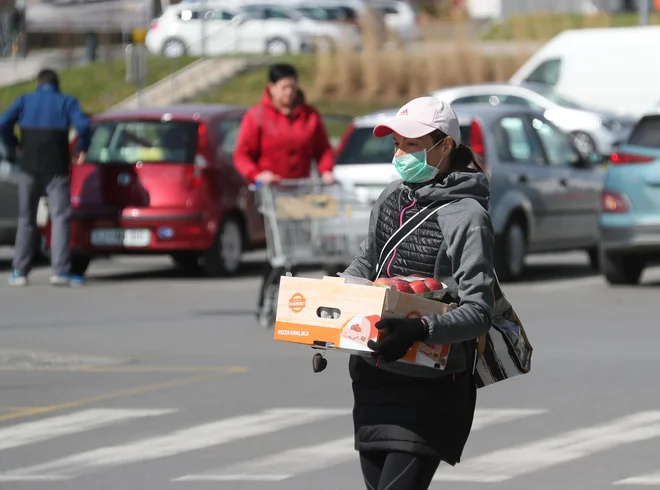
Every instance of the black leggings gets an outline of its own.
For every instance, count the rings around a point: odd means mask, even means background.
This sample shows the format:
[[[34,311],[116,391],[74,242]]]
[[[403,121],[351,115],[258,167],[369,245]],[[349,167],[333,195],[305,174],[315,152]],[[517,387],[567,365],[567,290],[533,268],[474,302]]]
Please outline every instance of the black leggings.
[[[360,452],[360,462],[363,476],[368,490],[427,490],[441,460],[413,454],[400,452],[366,452]]]

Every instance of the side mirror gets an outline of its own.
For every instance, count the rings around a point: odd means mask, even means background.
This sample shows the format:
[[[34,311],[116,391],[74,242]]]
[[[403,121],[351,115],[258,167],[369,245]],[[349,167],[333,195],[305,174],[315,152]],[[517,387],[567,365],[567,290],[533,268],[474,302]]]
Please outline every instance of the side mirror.
[[[241,15],[237,15],[232,18],[231,23],[232,25],[239,26],[243,24],[247,21],[247,18],[245,16]]]

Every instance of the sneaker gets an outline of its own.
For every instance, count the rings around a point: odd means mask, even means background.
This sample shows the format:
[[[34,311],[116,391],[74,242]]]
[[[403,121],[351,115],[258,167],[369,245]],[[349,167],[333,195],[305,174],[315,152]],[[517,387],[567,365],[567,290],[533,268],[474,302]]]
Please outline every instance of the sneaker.
[[[82,276],[75,275],[71,275],[69,278],[69,283],[72,287],[76,287],[85,285],[85,278]]]
[[[14,286],[27,286],[27,276],[21,273],[18,269],[14,269],[10,275],[8,281],[9,285]]]
[[[50,278],[50,284],[54,286],[68,286],[70,283],[70,277],[66,274],[59,274],[57,275],[52,275]]]

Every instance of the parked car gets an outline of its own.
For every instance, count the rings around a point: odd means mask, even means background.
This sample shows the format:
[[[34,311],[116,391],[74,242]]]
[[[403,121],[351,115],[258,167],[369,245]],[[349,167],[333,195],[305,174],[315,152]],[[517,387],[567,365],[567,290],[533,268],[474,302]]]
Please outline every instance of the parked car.
[[[491,177],[491,194],[490,211],[497,239],[496,256],[498,274],[502,280],[514,280],[520,277],[524,269],[525,258],[528,253],[551,252],[579,249],[587,251],[594,267],[598,265],[597,240],[600,199],[604,176],[603,172],[576,149],[571,138],[538,111],[520,106],[493,106],[486,104],[460,105],[455,108],[461,127],[461,139],[472,147],[484,160],[486,168]],[[341,183],[360,192],[363,199],[375,200],[387,184],[399,178],[392,164],[393,149],[391,138],[376,138],[371,131],[377,124],[394,116],[397,110],[388,110],[356,118],[346,132],[338,149],[335,173]]]
[[[187,2],[167,7],[161,16],[153,21],[146,35],[145,44],[150,53],[171,57],[178,57],[185,54],[196,55],[219,55],[235,53],[263,53],[277,55],[289,53],[299,53],[313,50],[313,40],[306,30],[297,23],[288,19],[258,19],[252,18],[238,7],[223,3],[205,2],[203,6],[197,2]]]
[[[660,63],[650,61],[657,59],[657,47],[660,43],[660,26],[634,26],[630,27],[573,29],[562,31],[540,48],[510,77],[509,82],[516,84],[527,82],[541,83],[554,88],[560,94],[591,107],[628,115],[638,119],[646,113],[647,108],[657,100],[660,81]]]
[[[0,246],[13,246],[15,240],[18,223],[18,165],[8,153],[4,143],[0,140]]]
[[[221,105],[179,105],[175,106],[112,111],[92,117],[92,138],[85,164],[71,167],[72,220],[71,231],[72,273],[83,274],[94,256],[120,254],[170,254],[175,263],[186,269],[203,271],[207,275],[232,275],[238,271],[243,251],[265,247],[265,237],[263,219],[256,208],[246,182],[233,167],[232,156],[241,119],[246,109],[242,107]],[[49,226],[45,231],[49,242]]]
[[[650,264],[660,260],[660,116],[656,113],[642,118],[636,126],[628,141],[611,156],[611,163],[608,168],[602,198],[602,213],[600,219],[600,242],[602,271],[609,284],[637,284],[640,280],[643,270]]]
[[[240,7],[240,11],[247,14],[251,19],[264,20],[288,21],[293,24],[297,24],[298,28],[307,36],[318,41],[324,41],[329,44],[329,48],[334,49],[342,43],[347,43],[351,48],[360,49],[362,43],[358,27],[345,23],[331,22],[319,19],[303,10],[287,6],[264,3],[252,0],[243,0]]]
[[[529,107],[544,113],[545,117],[550,120],[562,130],[574,136],[577,148],[586,156],[594,152],[609,156],[615,150],[616,146],[627,139],[637,119],[624,116],[617,116],[613,114],[589,109],[556,93],[552,88],[542,84],[532,83],[519,85],[495,83],[449,87],[434,91],[430,94],[455,106],[461,104],[488,103],[492,105],[520,105]]]

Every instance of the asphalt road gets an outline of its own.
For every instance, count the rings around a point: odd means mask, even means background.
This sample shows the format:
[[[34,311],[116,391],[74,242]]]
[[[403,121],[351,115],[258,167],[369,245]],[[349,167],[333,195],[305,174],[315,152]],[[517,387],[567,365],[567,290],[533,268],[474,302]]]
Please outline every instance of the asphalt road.
[[[176,273],[165,259],[130,259],[96,262],[90,270],[90,281],[85,289],[54,289],[47,285],[48,270],[34,272],[30,288],[13,289],[0,282],[0,490],[116,490],[206,489],[283,490],[363,489],[356,454],[352,451],[351,392],[345,354],[330,353],[327,371],[313,375],[310,349],[272,341],[272,332],[258,328],[251,311],[256,297],[258,264],[249,265],[240,277],[228,281],[188,278]],[[532,373],[480,391],[476,423],[461,465],[440,468],[433,489],[487,490],[492,487],[520,490],[604,489],[624,480],[660,487],[660,396],[657,357],[660,334],[657,309],[660,286],[660,269],[649,270],[640,287],[610,288],[589,269],[583,253],[534,258],[524,281],[504,288],[526,326],[535,348]],[[0,254],[3,274],[10,267]]]

